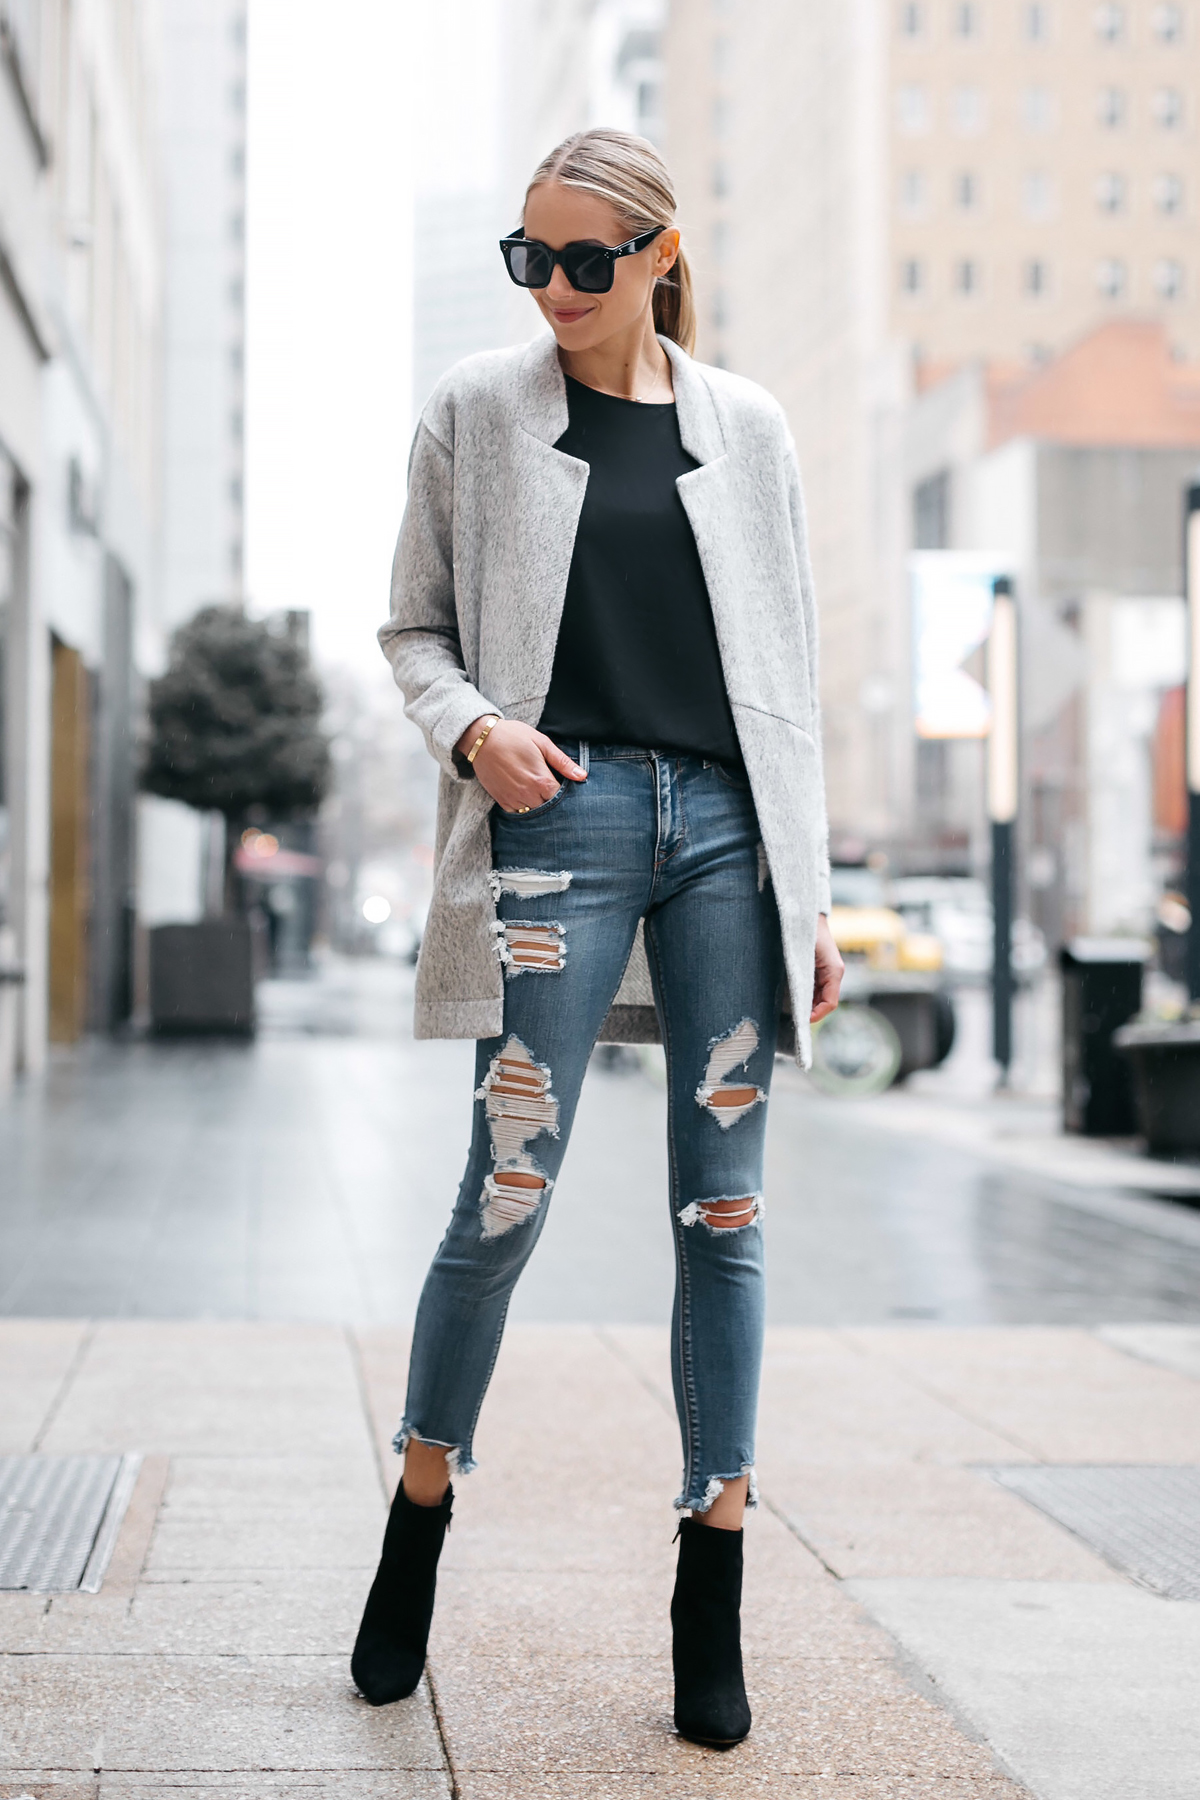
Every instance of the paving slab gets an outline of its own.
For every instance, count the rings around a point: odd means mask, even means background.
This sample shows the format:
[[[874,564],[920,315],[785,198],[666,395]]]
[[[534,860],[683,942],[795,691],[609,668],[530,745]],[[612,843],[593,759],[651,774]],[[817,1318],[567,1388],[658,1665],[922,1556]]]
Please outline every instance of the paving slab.
[[[1200,1463],[1200,1386],[1188,1377],[1126,1355],[1088,1330],[1026,1327],[1022,1328],[921,1331],[870,1329],[847,1332],[848,1339],[876,1361],[888,1361],[911,1382],[1016,1447],[1017,1455],[973,1457],[969,1461],[1023,1460],[1021,1453],[1049,1462]]]
[[[625,1772],[583,1773],[560,1777],[527,1773],[519,1777],[466,1770],[459,1781],[460,1800],[730,1800],[747,1793],[769,1800],[1017,1800],[1020,1790],[1004,1777],[977,1777],[948,1781],[943,1775],[883,1777],[835,1776],[794,1776],[748,1770],[737,1751],[722,1759],[711,1757],[705,1767],[656,1772],[648,1776]]]
[[[107,1584],[98,1595],[0,1595],[0,1641],[8,1652],[25,1655],[102,1654],[139,1656],[324,1655],[349,1656],[374,1568],[374,1560],[360,1569],[240,1570],[235,1579],[144,1581],[133,1596],[108,1594]]]
[[[0,1714],[5,1718],[3,1760],[9,1767],[117,1771],[272,1770],[423,1771],[438,1774],[444,1763],[425,1690],[392,1707],[373,1709],[354,1694],[345,1657],[55,1655],[0,1657]]]
[[[306,1800],[449,1800],[450,1786],[444,1773],[409,1770],[384,1774],[358,1771],[301,1770],[282,1775],[270,1773],[223,1775],[217,1771],[172,1772],[169,1776],[101,1773],[97,1800],[198,1800],[202,1796],[217,1800],[291,1800],[294,1795]]]
[[[340,1327],[109,1320],[98,1325],[42,1446],[49,1453],[139,1449],[147,1453],[253,1457],[294,1454],[298,1447],[313,1446],[330,1456],[362,1454],[363,1436],[357,1373],[345,1332]]]
[[[1097,1334],[1103,1341],[1132,1356],[1171,1369],[1200,1381],[1200,1328],[1180,1325],[1143,1324],[1103,1327]]]
[[[149,1578],[202,1574],[207,1579],[237,1569],[362,1567],[377,1560],[380,1530],[380,1500],[374,1455],[364,1440],[356,1454],[343,1458],[315,1457],[175,1457],[146,1569]]]
[[[31,1454],[91,1327],[81,1321],[0,1319],[0,1392],[4,1400],[0,1412],[0,1454]]]
[[[984,1470],[920,1463],[777,1471],[770,1461],[763,1470],[764,1487],[799,1534],[837,1576],[927,1576],[1099,1581],[1118,1579],[1103,1560],[1064,1528],[995,1483]]]
[[[1196,1670],[1200,1665],[1200,1604],[1167,1601],[1125,1583],[1102,1585],[1002,1582],[857,1581],[849,1586],[951,1700],[974,1720],[1008,1765],[1043,1800],[1193,1800],[1200,1789],[1200,1750],[1197,1746]]]

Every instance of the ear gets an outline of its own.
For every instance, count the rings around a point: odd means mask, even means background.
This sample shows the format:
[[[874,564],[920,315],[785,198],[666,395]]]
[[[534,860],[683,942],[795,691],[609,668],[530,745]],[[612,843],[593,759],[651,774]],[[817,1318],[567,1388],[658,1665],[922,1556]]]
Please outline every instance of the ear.
[[[656,250],[655,277],[660,278],[672,268],[679,254],[681,239],[679,229],[672,227],[665,231],[657,241]]]

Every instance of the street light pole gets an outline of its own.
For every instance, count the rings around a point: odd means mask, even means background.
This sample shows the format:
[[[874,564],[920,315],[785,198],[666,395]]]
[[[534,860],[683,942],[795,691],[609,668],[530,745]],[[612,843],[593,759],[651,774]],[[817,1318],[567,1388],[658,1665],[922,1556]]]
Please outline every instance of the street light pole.
[[[1186,704],[1186,764],[1188,803],[1186,858],[1186,897],[1191,919],[1187,942],[1186,978],[1192,1004],[1200,1003],[1200,479],[1191,481],[1185,492],[1184,571],[1188,618],[1188,650]]]
[[[987,769],[987,796],[992,845],[993,961],[993,1055],[1000,1068],[1000,1085],[1007,1085],[1012,1059],[1013,972],[1012,967],[1012,934],[1015,880],[1015,825],[1018,803],[1018,659],[1016,605],[1011,579],[1002,575],[993,581],[993,609],[986,661],[991,708]]]

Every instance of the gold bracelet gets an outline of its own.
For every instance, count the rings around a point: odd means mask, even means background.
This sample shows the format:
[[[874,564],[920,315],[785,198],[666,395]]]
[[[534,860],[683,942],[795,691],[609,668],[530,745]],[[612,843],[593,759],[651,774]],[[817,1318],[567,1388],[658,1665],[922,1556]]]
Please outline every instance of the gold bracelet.
[[[477,755],[492,730],[500,721],[499,715],[492,715],[487,717],[484,728],[466,755],[466,759],[469,764],[473,765]]]

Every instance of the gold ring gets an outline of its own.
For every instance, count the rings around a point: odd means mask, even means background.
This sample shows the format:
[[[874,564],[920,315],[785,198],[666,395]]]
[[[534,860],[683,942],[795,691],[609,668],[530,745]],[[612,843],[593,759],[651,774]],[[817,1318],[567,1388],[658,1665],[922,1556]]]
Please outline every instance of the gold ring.
[[[522,806],[516,809],[519,814],[529,813],[530,809],[528,806]]]

